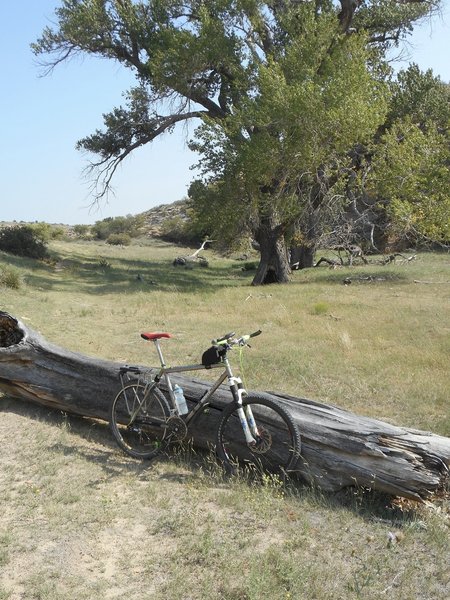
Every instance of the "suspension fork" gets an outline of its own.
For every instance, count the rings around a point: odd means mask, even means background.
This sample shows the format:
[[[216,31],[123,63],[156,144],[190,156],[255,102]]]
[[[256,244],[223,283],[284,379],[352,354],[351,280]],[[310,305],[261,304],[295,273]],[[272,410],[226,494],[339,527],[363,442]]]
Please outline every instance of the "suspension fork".
[[[233,376],[230,366],[226,359],[226,365],[228,376],[228,383],[233,396],[234,401],[237,406],[237,411],[247,444],[250,445],[254,445],[258,442],[254,439],[259,437],[257,426],[250,406],[243,407],[243,397],[248,395],[243,385],[242,380],[238,377]]]

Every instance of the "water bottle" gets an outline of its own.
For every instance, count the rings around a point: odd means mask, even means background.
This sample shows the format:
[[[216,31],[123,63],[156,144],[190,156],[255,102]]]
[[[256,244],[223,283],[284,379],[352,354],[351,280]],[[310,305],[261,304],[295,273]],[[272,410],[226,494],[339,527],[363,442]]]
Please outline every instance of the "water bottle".
[[[174,394],[177,407],[180,415],[184,415],[188,413],[188,408],[184,394],[182,389],[177,383],[174,387]]]

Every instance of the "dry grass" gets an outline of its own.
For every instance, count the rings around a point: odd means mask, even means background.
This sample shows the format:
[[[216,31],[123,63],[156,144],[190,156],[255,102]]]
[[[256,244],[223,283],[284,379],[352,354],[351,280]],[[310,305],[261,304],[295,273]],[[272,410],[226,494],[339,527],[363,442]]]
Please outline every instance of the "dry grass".
[[[256,288],[249,286],[253,274],[241,271],[241,263],[209,255],[211,268],[187,270],[171,266],[172,258],[187,251],[162,244],[120,248],[99,244],[70,244],[59,242],[52,247],[57,254],[56,264],[42,266],[23,259],[13,259],[17,271],[26,284],[21,290],[2,289],[2,306],[54,342],[85,353],[121,361],[155,364],[156,358],[139,338],[140,330],[167,329],[176,337],[164,346],[171,363],[197,361],[212,338],[232,329],[245,332],[261,328],[264,333],[245,356],[246,377],[250,388],[281,390],[335,404],[398,424],[431,430],[444,435],[450,435],[448,408],[448,361],[450,353],[450,259],[448,254],[422,254],[412,263],[333,270],[325,268],[294,273],[291,285]],[[355,279],[349,287],[341,283],[348,275]]]
[[[0,599],[19,600],[89,599],[94,597],[168,600],[353,599],[443,600],[449,596],[447,506],[395,508],[388,499],[359,490],[332,496],[268,480],[259,487],[238,478],[226,483],[210,458],[187,452],[149,464],[136,462],[119,453],[105,425],[63,415],[0,397],[0,437],[2,441],[0,487]],[[264,333],[245,356],[245,375],[250,388],[281,390],[331,403],[386,420],[450,435],[448,415],[449,303],[449,255],[422,254],[412,263],[331,271],[325,268],[294,274],[292,285],[250,288],[251,273],[241,271],[240,263],[210,256],[211,268],[186,271],[170,266],[174,256],[185,252],[165,245],[115,248],[106,245],[54,243],[55,263],[46,265],[0,255],[0,264],[12,265],[24,282],[20,290],[1,288],[1,307],[58,344],[86,353],[125,362],[156,362],[138,335],[142,329],[167,329],[176,336],[164,346],[171,362],[197,361],[211,338],[233,328],[244,333],[261,327]],[[341,282],[348,276],[361,277],[345,287]]]

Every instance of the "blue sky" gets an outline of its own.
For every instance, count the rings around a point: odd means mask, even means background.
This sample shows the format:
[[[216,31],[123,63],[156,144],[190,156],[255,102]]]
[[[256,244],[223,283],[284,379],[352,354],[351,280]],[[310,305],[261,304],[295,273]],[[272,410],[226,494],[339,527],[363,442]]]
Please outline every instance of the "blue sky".
[[[87,164],[87,157],[75,149],[76,141],[102,127],[102,115],[122,103],[122,92],[129,88],[133,80],[127,71],[110,62],[90,59],[74,60],[60,66],[50,76],[42,77],[29,47],[53,18],[54,10],[60,3],[56,0],[0,0],[0,72],[2,83],[0,98],[0,123],[3,140],[0,150],[1,187],[0,204],[0,221],[42,221],[67,224],[92,223],[105,217],[139,213],[159,204],[174,202],[184,197],[194,173],[188,168],[197,160],[185,145],[190,133],[181,128],[142,149],[124,162],[113,182],[115,193],[98,207],[90,207],[92,200],[83,171]],[[424,24],[413,34],[410,44],[403,54],[407,62],[414,61],[423,69],[431,68],[445,81],[450,81],[450,0],[445,0],[443,14]]]

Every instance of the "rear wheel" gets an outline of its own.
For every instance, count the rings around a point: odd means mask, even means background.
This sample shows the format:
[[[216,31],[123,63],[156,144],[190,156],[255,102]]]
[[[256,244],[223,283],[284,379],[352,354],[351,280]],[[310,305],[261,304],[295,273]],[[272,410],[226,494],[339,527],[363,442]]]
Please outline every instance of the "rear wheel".
[[[123,387],[116,396],[110,408],[110,428],[119,446],[128,454],[136,458],[147,459],[155,457],[162,449],[164,445],[166,430],[166,424],[170,414],[168,402],[160,390],[156,388],[149,390],[148,386],[135,383]]]
[[[254,441],[247,443],[241,424],[236,403],[230,404],[224,411],[217,433],[216,448],[218,456],[227,472],[232,472],[237,465],[263,472],[283,474],[293,470],[300,455],[301,447],[301,441],[299,432],[290,414],[278,403],[268,398],[258,395],[252,395],[244,398],[242,405],[245,412],[250,408],[256,424],[256,428],[252,433]]]

